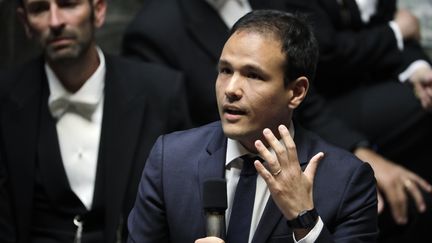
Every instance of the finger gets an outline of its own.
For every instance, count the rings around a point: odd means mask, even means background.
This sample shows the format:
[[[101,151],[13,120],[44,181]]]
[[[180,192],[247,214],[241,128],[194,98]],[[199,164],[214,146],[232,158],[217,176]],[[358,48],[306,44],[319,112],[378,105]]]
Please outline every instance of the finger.
[[[431,85],[427,85],[429,86],[424,87],[425,93],[430,97],[432,97],[432,86]]]
[[[432,73],[431,69],[428,69],[427,73],[423,75],[421,80],[420,80],[422,84],[426,86],[431,85],[432,81]]]
[[[432,106],[432,100],[430,97],[425,103],[425,110],[426,110],[430,111]]]
[[[379,191],[377,189],[377,199],[378,203],[377,207],[378,211],[378,214],[381,214],[383,212],[385,205],[385,203],[383,197]]]
[[[318,153],[312,157],[304,172],[307,177],[313,182],[314,176],[315,178],[316,171],[320,161],[321,161],[324,156],[324,152],[320,152]]]
[[[423,90],[421,95],[422,103],[423,103],[425,107],[430,107],[432,103],[432,98],[429,94],[428,95],[426,90]]]
[[[414,183],[409,179],[407,179],[404,183],[405,188],[408,193],[412,196],[416,204],[416,206],[419,212],[424,212],[426,208],[424,200],[422,195],[421,192],[417,186],[418,185]]]
[[[389,206],[390,206],[391,212],[394,219],[397,224],[405,224],[407,221],[406,217],[407,207],[407,200],[403,185],[399,185],[397,186],[390,189],[391,190],[383,191],[388,194],[386,194]]]
[[[269,170],[272,174],[278,171],[286,165],[288,160],[287,154],[287,150],[284,144],[281,143],[272,132],[270,129],[267,128],[263,130],[263,134],[267,142],[276,154],[276,157],[273,156],[273,160],[271,161],[266,161],[268,162]]]
[[[431,111],[432,109],[432,100],[428,100],[430,101],[423,101],[422,104],[423,109],[427,111]]]
[[[426,94],[426,93],[423,89],[419,88],[418,90],[417,88],[417,92],[416,94],[420,101],[422,106],[425,110],[428,110],[430,106],[431,108],[432,102],[431,98]]]
[[[415,83],[414,86],[414,92],[417,98],[421,100],[424,100],[426,96],[426,94],[421,84],[419,83]]]
[[[432,185],[429,183],[424,179],[418,175],[413,173],[412,172],[409,178],[409,179],[420,186],[421,188],[427,192],[432,192]]]
[[[268,185],[271,183],[274,178],[271,173],[270,173],[260,161],[256,160],[254,163],[256,169],[258,173],[265,181]]]
[[[255,142],[255,146],[257,150],[260,155],[267,163],[268,168],[265,170],[269,169],[270,173],[278,171],[281,168],[278,161],[276,156],[270,152],[266,146],[265,146],[261,140],[256,140]]]
[[[294,166],[298,168],[300,168],[300,165],[298,160],[296,146],[289,132],[288,128],[284,125],[280,125],[278,128],[280,134],[286,148],[288,157],[287,163],[288,161],[288,166]]]

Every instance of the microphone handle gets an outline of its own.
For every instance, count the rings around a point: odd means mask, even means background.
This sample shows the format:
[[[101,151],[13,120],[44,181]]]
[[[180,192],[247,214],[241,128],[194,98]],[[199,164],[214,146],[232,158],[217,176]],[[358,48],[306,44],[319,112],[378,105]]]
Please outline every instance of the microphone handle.
[[[225,239],[226,233],[225,234],[226,229],[225,222],[225,217],[224,213],[216,212],[207,212],[206,217],[207,220],[206,225],[206,235],[209,236],[214,236],[223,239]]]

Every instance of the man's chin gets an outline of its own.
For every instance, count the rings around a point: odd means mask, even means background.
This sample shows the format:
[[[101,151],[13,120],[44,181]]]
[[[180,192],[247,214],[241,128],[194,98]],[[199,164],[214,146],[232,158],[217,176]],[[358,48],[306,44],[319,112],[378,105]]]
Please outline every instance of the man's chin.
[[[228,124],[230,125],[223,126],[223,129],[225,136],[231,139],[235,140],[239,142],[249,151],[255,153],[257,153],[256,149],[254,145],[255,141],[257,138],[257,134],[253,131],[250,130],[243,126],[233,126],[233,124]]]
[[[237,140],[242,140],[246,137],[247,137],[249,133],[248,132],[245,126],[241,126],[240,124],[234,124],[225,122],[225,124],[223,121],[222,126],[223,130],[225,135],[229,138]]]
[[[49,48],[48,50],[47,48],[46,54],[45,54],[48,60],[49,60],[52,62],[67,61],[76,59],[79,55],[79,51],[75,48],[69,48],[55,49]]]

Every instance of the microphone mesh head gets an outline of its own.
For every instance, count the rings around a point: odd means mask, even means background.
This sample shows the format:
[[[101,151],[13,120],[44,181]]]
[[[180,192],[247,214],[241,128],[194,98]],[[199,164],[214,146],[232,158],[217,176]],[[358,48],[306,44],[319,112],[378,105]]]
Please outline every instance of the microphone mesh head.
[[[226,184],[226,180],[222,178],[210,178],[205,181],[203,187],[203,207],[205,211],[209,212],[224,212],[227,208],[227,197]]]

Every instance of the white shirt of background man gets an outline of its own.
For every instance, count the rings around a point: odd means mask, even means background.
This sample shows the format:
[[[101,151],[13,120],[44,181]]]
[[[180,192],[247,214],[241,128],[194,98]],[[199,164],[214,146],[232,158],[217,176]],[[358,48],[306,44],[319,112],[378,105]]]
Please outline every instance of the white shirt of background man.
[[[106,69],[104,56],[101,50],[97,48],[100,63],[97,69],[92,75],[78,91],[74,93],[68,92],[63,86],[51,68],[46,63],[45,68],[47,76],[50,92],[48,103],[49,106],[56,100],[60,98],[70,99],[76,101],[92,104],[96,106],[94,111],[89,120],[75,112],[67,111],[57,118],[56,126],[62,160],[68,180],[72,190],[78,197],[89,211],[92,206],[96,174],[102,119],[104,95],[104,86]]]

